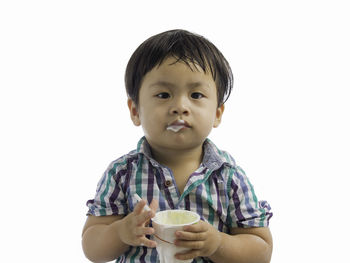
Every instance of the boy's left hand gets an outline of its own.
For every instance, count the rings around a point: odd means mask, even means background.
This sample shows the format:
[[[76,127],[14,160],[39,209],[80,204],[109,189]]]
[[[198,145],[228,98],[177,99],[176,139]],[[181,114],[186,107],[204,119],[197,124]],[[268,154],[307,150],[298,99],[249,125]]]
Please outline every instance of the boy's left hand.
[[[198,257],[208,257],[214,254],[219,247],[221,243],[221,237],[220,232],[207,222],[201,220],[197,223],[189,226],[184,226],[183,231],[177,231],[176,236],[175,245],[191,249],[190,251],[183,253],[179,253],[174,256],[178,259],[185,260],[192,259]]]

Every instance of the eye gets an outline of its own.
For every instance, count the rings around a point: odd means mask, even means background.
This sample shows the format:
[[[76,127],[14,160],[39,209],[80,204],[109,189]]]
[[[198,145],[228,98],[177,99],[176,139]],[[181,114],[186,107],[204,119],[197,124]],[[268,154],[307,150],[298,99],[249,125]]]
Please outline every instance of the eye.
[[[155,96],[161,99],[166,99],[170,97],[170,94],[166,92],[163,92],[158,94]]]
[[[191,98],[195,99],[199,99],[204,97],[204,95],[198,92],[195,92],[191,94]]]

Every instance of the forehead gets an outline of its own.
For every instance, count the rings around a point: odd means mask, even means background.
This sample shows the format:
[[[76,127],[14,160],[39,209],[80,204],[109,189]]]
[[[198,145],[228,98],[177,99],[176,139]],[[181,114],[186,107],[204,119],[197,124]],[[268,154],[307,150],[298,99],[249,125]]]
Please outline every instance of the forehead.
[[[193,62],[189,61],[185,61],[179,60],[173,57],[169,57],[160,64],[156,66],[149,72],[144,76],[143,80],[143,84],[153,84],[149,82],[167,83],[182,84],[185,83],[195,85],[199,83],[210,83],[215,85],[214,79],[210,73],[206,72],[197,64]]]
[[[152,70],[162,68],[167,68],[174,65],[183,67],[184,68],[189,69],[192,71],[196,71],[198,72],[205,73],[205,70],[199,65],[201,64],[196,63],[196,61],[188,59],[180,59],[174,56],[168,56],[152,69]]]

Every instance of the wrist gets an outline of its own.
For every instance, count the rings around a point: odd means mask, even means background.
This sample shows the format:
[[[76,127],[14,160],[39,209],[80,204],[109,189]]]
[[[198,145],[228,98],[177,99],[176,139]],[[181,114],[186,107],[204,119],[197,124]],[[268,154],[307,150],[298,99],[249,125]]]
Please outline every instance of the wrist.
[[[126,229],[125,220],[126,217],[123,218],[110,224],[108,229],[106,229],[110,234],[114,235],[118,242],[121,246],[129,247],[129,245],[125,242],[124,233]]]
[[[217,230],[217,234],[216,237],[215,242],[212,243],[216,245],[216,247],[215,249],[209,257],[212,261],[216,262],[220,262],[220,260],[222,257],[223,252],[225,249],[225,241],[227,234],[221,232]]]

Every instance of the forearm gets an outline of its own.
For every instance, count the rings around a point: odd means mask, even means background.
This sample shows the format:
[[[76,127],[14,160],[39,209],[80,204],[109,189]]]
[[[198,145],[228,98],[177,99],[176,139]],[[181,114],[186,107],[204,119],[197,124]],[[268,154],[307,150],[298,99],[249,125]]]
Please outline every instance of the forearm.
[[[106,262],[113,260],[117,258],[127,250],[129,246],[123,243],[120,239],[118,233],[118,228],[121,223],[121,219],[109,225],[105,225],[101,224],[92,226],[87,229],[83,235],[82,244],[84,252],[87,258],[93,262],[99,263]]]
[[[210,258],[212,261],[220,263],[266,263],[270,262],[272,251],[272,243],[270,244],[262,238],[256,235],[249,234],[245,234],[229,235],[224,233],[220,233],[221,237],[221,244],[218,249]]]

